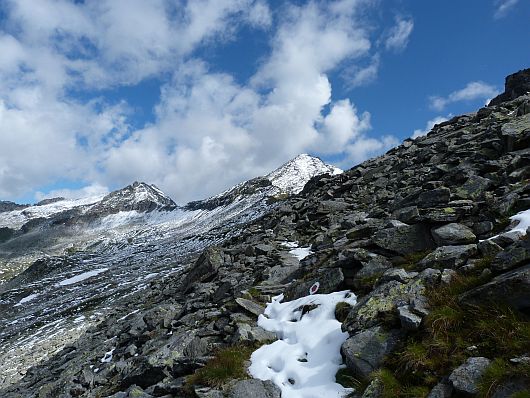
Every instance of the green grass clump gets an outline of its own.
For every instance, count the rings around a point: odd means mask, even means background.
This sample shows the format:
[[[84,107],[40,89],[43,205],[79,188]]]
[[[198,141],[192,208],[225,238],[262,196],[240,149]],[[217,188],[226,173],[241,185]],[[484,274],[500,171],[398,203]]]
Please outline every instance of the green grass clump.
[[[240,345],[242,344],[228,347],[218,350],[215,356],[202,368],[198,370],[188,378],[186,383],[189,387],[197,385],[203,385],[218,388],[223,386],[229,381],[233,379],[248,379],[249,376],[246,370],[246,363],[257,347],[252,345]]]
[[[402,384],[389,369],[382,368],[372,374],[373,379],[377,381],[381,389],[379,397],[384,398],[426,398],[430,392],[429,388],[425,386],[407,385]]]
[[[345,367],[338,370],[335,376],[336,382],[346,388],[352,388],[356,391],[364,391],[368,384],[367,380],[363,380],[359,379],[355,376],[351,370]]]
[[[414,271],[418,270],[418,265],[417,267],[418,262],[419,262],[429,254],[433,251],[430,250],[426,250],[428,251],[423,251],[406,254],[403,258],[403,263],[402,263],[398,265],[407,271]]]
[[[430,389],[443,377],[447,375],[471,356],[481,356],[489,358],[498,358],[492,366],[484,383],[484,391],[492,389],[513,375],[512,370],[516,368],[520,375],[524,365],[510,365],[509,359],[526,354],[530,348],[530,320],[528,316],[502,303],[485,302],[480,305],[466,305],[459,300],[460,295],[472,288],[488,280],[478,275],[481,269],[476,269],[473,274],[465,276],[459,275],[448,285],[441,285],[426,292],[431,312],[424,320],[422,329],[409,335],[405,343],[386,359],[385,365],[390,373],[403,385],[414,387],[402,388],[395,397],[418,396],[417,386]],[[523,370],[527,373],[530,379],[530,370]],[[489,396],[484,392],[483,397]]]
[[[526,379],[530,380],[530,364],[522,364],[516,365],[509,363],[505,360],[497,357],[484,372],[478,385],[479,389],[479,396],[485,398],[491,397],[496,388],[508,380],[513,378]],[[518,398],[530,397],[530,390],[516,392],[510,397],[520,397]]]

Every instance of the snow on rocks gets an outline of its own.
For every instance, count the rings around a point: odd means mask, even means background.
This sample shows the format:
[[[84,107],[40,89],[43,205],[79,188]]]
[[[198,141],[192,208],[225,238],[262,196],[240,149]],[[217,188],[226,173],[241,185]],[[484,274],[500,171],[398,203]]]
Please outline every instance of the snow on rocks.
[[[292,249],[288,252],[297,258],[300,261],[314,253],[310,250],[310,247],[299,247],[297,242],[284,242],[281,244],[285,247],[290,248]]]
[[[509,233],[515,233],[513,232],[519,233],[522,235],[526,235],[527,231],[527,230],[530,226],[530,208],[529,210],[523,211],[509,218],[513,221],[517,221],[518,223],[515,227],[510,230]]]
[[[59,286],[65,286],[74,284],[80,282],[107,271],[109,269],[107,268],[100,268],[102,269],[97,269],[80,274],[62,281],[57,284]]]
[[[355,306],[356,296],[347,290],[328,294],[314,294],[289,302],[283,302],[283,294],[274,298],[268,305],[264,314],[258,317],[258,325],[264,329],[275,333],[279,340],[258,349],[251,356],[250,374],[255,378],[263,380],[270,380],[281,389],[283,398],[292,398],[343,397],[352,391],[335,382],[335,375],[342,365],[340,347],[348,337],[348,333],[342,332],[340,322],[335,319],[335,308],[338,302],[344,302]]]
[[[527,234],[527,229],[530,228],[530,209],[522,211],[513,216],[510,217],[512,224],[516,222],[517,224],[512,228],[508,231],[492,237],[487,240],[492,240],[500,236],[511,236],[517,239],[522,237]]]
[[[39,294],[31,294],[23,298],[16,304],[15,303],[15,307],[23,305],[23,304],[32,300],[39,296],[37,295]]]
[[[114,350],[115,352],[115,347],[110,350],[111,351],[106,352],[102,358],[100,360],[101,363],[109,363],[112,361],[113,355]]]

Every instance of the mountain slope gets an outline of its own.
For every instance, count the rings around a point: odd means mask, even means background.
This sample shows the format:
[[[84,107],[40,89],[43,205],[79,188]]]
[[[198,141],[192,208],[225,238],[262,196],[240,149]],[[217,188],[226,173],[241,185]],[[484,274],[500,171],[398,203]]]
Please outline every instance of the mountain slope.
[[[66,344],[74,342],[84,330],[98,322],[120,301],[145,291],[151,281],[181,273],[183,267],[203,249],[237,235],[247,222],[253,221],[274,207],[275,203],[269,203],[269,196],[284,192],[276,188],[272,190],[239,192],[237,199],[209,209],[180,208],[155,186],[137,182],[105,196],[75,200],[53,200],[23,209],[0,214],[0,224],[12,228],[13,233],[0,246],[0,279],[7,281],[0,285],[0,360],[5,383],[16,380],[19,371],[48,357]],[[328,171],[332,168],[317,160],[309,170],[303,172],[303,164],[299,164],[299,175],[291,174],[288,178],[302,185],[312,176]],[[283,175],[281,168],[276,171],[276,175]],[[252,181],[241,185],[252,186]]]
[[[310,329],[319,309],[313,304],[296,308],[283,322],[288,326],[303,320],[313,338],[311,346],[286,359],[281,355],[292,350],[279,350],[262,365],[273,381],[241,380],[244,369],[215,366],[236,353],[243,364],[248,358],[248,348],[270,343],[271,338],[297,344],[289,333],[272,334],[257,325],[256,319],[273,297],[283,293],[283,301],[352,289],[357,298],[334,309],[347,338],[337,355],[346,367],[336,379],[347,386],[354,379],[354,397],[456,397],[525,395],[530,387],[528,364],[528,332],[530,328],[530,242],[521,231],[511,231],[530,217],[530,96],[523,95],[437,125],[427,136],[407,141],[383,155],[339,174],[314,177],[300,194],[281,201],[240,228],[233,225],[193,237],[181,249],[190,254],[193,246],[197,254],[171,259],[164,257],[175,252],[173,232],[155,243],[159,247],[148,253],[149,245],[139,246],[137,254],[120,245],[107,246],[120,263],[153,267],[165,261],[175,267],[142,283],[146,286],[128,295],[119,292],[106,310],[96,314],[91,328],[80,338],[28,372],[21,381],[0,391],[0,395],[9,397],[58,396],[163,397],[178,396],[219,397],[280,396],[279,387],[294,394],[321,378],[307,377],[321,370],[305,353],[331,349],[330,338]],[[98,272],[90,282],[64,286],[73,293],[83,285],[102,294],[111,282],[97,283],[113,270],[99,262],[110,256],[103,252],[94,262],[81,253],[63,259],[60,268],[76,261],[91,264],[84,272]],[[33,285],[23,293],[13,290],[0,296],[4,303],[18,303],[11,319],[24,319],[36,299]],[[25,339],[12,335],[1,346],[14,346]],[[0,356],[5,368],[15,365],[6,354]],[[304,372],[291,372],[291,360]],[[54,281],[72,281],[70,273]],[[294,247],[305,253],[297,258],[292,252]],[[35,268],[53,267],[51,260]],[[63,326],[59,323],[53,332],[58,333]],[[519,73],[530,77],[530,69]]]

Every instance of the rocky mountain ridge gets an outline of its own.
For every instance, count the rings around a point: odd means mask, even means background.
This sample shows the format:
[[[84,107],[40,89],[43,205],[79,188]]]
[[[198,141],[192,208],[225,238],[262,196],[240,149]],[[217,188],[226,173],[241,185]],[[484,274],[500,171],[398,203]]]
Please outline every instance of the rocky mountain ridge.
[[[304,382],[303,374],[286,374],[281,356],[267,364],[275,376],[272,381],[252,379],[245,372],[251,351],[276,339],[289,340],[289,336],[274,333],[257,325],[256,320],[274,296],[282,293],[286,301],[305,297],[316,290],[321,295],[350,289],[357,297],[353,304],[337,304],[335,314],[347,336],[339,352],[345,367],[336,374],[336,381],[348,388],[352,397],[374,398],[401,397],[526,397],[530,390],[530,242],[527,228],[530,222],[530,97],[523,88],[513,87],[530,76],[528,68],[512,77],[503,101],[437,125],[427,136],[406,140],[400,146],[338,175],[321,175],[310,180],[299,194],[285,199],[213,244],[209,242],[179,261],[181,267],[145,283],[146,288],[116,300],[80,337],[42,363],[28,370],[22,380],[0,391],[5,397],[209,397],[267,397],[294,396]],[[301,307],[293,323],[312,316],[318,305]],[[138,263],[150,261],[150,268],[163,260],[146,257]],[[175,240],[171,234],[160,246]]]

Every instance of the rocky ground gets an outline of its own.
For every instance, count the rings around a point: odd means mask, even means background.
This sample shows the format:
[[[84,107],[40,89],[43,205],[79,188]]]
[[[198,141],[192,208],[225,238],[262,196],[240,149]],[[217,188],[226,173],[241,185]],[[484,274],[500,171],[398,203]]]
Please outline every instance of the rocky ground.
[[[530,241],[524,231],[512,232],[510,217],[530,209],[530,69],[508,78],[506,90],[492,105],[435,126],[427,136],[405,142],[388,153],[335,176],[326,175],[312,179],[300,194],[286,199],[267,214],[243,227],[241,233],[190,258],[181,270],[151,282],[147,288],[116,302],[100,322],[87,329],[83,336],[40,365],[31,368],[20,382],[0,391],[1,397],[280,397],[279,389],[272,383],[248,378],[244,371],[246,361],[255,348],[276,338],[256,325],[256,319],[272,296],[282,293],[290,300],[308,295],[311,287],[318,281],[320,294],[350,289],[358,296],[355,306],[337,305],[336,316],[349,336],[340,350],[346,367],[336,379],[354,390],[352,397],[529,397],[530,389]],[[299,261],[285,242],[296,242],[301,247],[311,246],[312,254]],[[231,349],[242,356],[226,358]]]

